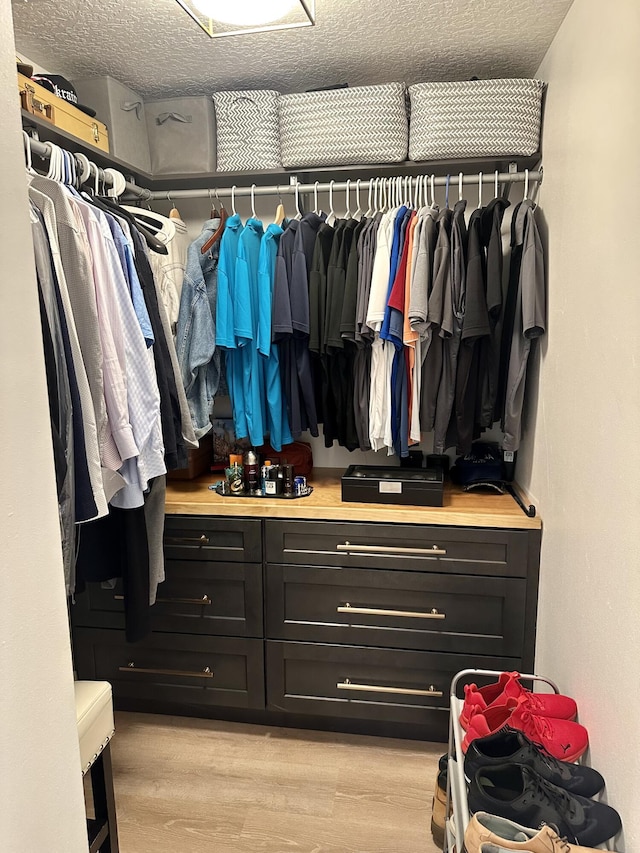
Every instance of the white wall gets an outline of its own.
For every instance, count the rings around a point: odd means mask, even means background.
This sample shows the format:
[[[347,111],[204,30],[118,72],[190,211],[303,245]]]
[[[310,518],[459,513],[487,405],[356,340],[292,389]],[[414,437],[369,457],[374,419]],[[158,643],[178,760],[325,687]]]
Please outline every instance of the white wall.
[[[79,853],[87,847],[68,627],[39,313],[27,203],[10,1],[0,0],[0,113],[3,117],[0,138],[0,179],[3,201],[0,211],[0,255],[3,264],[0,285],[0,394],[2,409],[0,452],[0,762],[0,848],[7,853],[48,850],[54,853]]]
[[[621,812],[626,831],[616,850],[640,851],[640,766],[637,749],[640,738],[640,541],[638,536],[640,451],[640,292],[637,255],[638,231],[635,203],[640,193],[640,114],[638,92],[640,73],[640,6],[636,0],[621,0],[604,6],[599,0],[575,0],[537,74],[549,82],[544,131],[544,181],[539,199],[548,232],[549,334],[541,349],[539,394],[529,414],[529,432],[520,458],[520,476],[538,501],[544,523],[536,669],[553,677],[579,702],[580,718],[591,733],[591,763],[606,776],[608,801]]]

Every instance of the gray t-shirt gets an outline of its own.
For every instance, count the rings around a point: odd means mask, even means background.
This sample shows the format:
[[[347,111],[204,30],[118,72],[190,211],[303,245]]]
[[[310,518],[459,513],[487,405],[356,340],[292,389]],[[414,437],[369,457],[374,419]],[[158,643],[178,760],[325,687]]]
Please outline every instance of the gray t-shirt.
[[[527,365],[533,339],[541,337],[546,331],[546,291],[543,247],[535,218],[535,205],[528,199],[521,204],[516,223],[516,244],[522,243],[522,256],[518,286],[515,317],[507,379],[504,419],[504,439],[501,448],[506,451],[517,451],[520,445],[522,426],[522,414],[525,390]]]

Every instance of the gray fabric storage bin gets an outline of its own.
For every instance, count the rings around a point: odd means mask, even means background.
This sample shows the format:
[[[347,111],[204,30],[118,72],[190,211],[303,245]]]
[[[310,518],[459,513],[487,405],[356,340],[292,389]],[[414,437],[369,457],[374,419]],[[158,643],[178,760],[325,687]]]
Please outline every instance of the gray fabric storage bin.
[[[516,155],[527,156],[535,154],[539,149],[542,97],[546,84],[540,80],[516,78],[451,82],[422,83],[409,87],[411,106],[410,159],[418,161],[455,158]]]
[[[98,118],[106,124],[109,132],[110,152],[131,166],[150,173],[150,156],[144,105],[142,97],[133,90],[109,76],[86,78],[72,81],[77,91],[79,101],[95,109]]]
[[[279,103],[280,134],[282,163],[285,168],[320,167],[401,162],[406,159],[408,147],[408,122],[406,106],[406,91],[403,82],[382,85],[328,90],[281,96]]]
[[[214,172],[216,167],[215,117],[213,101],[207,96],[166,99],[145,103],[146,118],[151,160],[151,171],[153,175],[182,174],[192,174]]]
[[[259,169],[276,169],[281,167],[278,119],[278,92],[270,90],[221,91],[213,95],[216,117],[217,171],[249,171]]]

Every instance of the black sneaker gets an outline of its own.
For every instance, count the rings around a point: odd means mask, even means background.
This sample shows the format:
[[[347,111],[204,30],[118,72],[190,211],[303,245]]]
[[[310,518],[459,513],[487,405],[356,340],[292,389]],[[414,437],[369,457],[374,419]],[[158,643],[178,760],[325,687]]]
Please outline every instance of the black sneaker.
[[[464,765],[465,775],[469,781],[482,768],[507,763],[515,763],[528,766],[544,779],[571,793],[586,797],[593,797],[604,788],[604,778],[595,770],[588,767],[561,761],[551,756],[539,745],[533,742],[520,731],[507,726],[492,734],[472,741],[466,753]]]
[[[617,812],[608,805],[569,793],[545,780],[528,767],[516,764],[505,764],[478,770],[470,784],[468,802],[470,812],[484,811],[516,822],[527,827],[538,828],[545,824],[554,824],[560,836],[566,836],[570,842],[587,847],[595,847],[616,835],[621,827],[621,819]]]

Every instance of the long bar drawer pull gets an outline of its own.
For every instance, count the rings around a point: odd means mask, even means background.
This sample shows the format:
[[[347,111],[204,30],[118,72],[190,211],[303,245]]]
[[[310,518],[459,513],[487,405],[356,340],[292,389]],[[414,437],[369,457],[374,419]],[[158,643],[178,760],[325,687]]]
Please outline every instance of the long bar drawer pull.
[[[162,675],[171,676],[205,678],[209,679],[214,678],[214,673],[208,666],[200,671],[188,671],[158,668],[145,668],[136,666],[134,662],[130,661],[126,666],[121,666],[118,668],[120,672],[131,672],[147,674]]]
[[[207,606],[212,604],[212,599],[206,594],[201,598],[190,598],[168,597],[164,597],[158,596],[156,600],[159,603],[182,604]],[[122,595],[114,595],[114,600],[122,601],[125,597]]]
[[[414,555],[445,556],[448,552],[434,544],[431,548],[416,548],[393,546],[359,545],[347,542],[343,544],[337,544],[337,551],[348,552],[380,554],[401,554]]]
[[[195,537],[191,538],[187,537],[165,537],[164,542],[167,544],[191,544],[208,545],[210,540],[204,533],[199,537]]]
[[[430,685],[428,689],[400,688],[353,683],[347,678],[342,682],[337,682],[337,689],[359,692],[364,692],[385,693],[399,695],[442,697],[444,693],[436,689],[435,685]]]
[[[446,614],[439,612],[435,607],[429,612],[415,611],[392,610],[353,606],[348,602],[343,605],[338,606],[336,609],[338,613],[342,613],[368,615],[390,617],[414,618],[443,620],[446,618]]]

